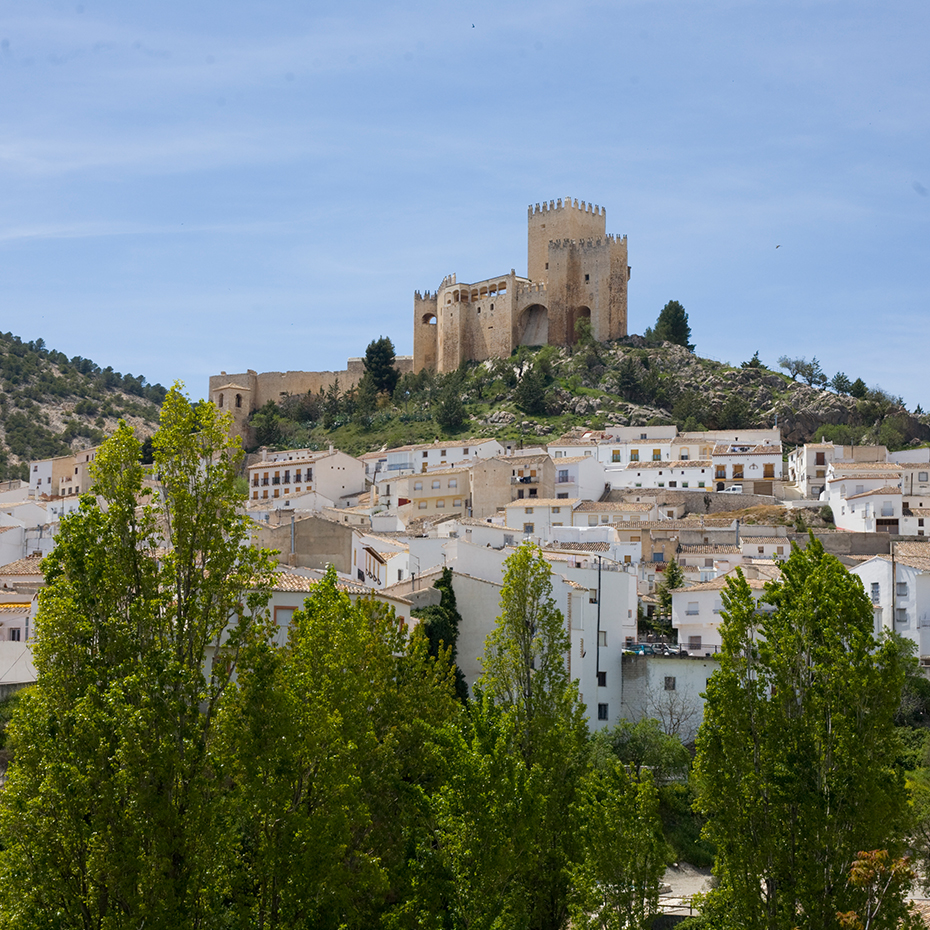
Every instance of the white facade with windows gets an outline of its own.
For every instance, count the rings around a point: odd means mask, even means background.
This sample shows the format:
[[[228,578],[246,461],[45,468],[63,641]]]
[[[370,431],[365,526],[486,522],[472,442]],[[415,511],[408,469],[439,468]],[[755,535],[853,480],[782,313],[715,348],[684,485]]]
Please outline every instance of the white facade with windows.
[[[866,594],[872,602],[874,619],[874,631],[877,635],[882,629],[894,631],[914,642],[921,660],[930,660],[930,543],[901,542],[894,544],[894,559],[889,555],[876,556],[849,570],[862,580]]]

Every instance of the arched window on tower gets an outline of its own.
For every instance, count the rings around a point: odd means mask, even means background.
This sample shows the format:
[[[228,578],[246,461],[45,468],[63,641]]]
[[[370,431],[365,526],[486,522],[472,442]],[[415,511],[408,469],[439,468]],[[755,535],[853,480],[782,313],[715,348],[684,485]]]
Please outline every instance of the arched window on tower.
[[[235,404],[237,408],[241,408],[242,404],[242,398],[240,394],[236,394],[235,403]]]
[[[218,406],[219,408],[223,408],[224,404],[224,395],[221,393],[219,396],[218,402]]]

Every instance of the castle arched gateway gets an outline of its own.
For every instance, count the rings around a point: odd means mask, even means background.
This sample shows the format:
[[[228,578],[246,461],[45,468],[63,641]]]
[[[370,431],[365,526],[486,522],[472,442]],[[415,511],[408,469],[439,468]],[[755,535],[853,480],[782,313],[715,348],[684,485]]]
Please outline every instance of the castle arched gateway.
[[[414,371],[429,368],[440,371],[454,371],[462,361],[506,357],[519,345],[569,345],[575,342],[578,321],[588,319],[595,339],[602,341],[627,335],[627,288],[630,275],[626,238],[606,234],[606,209],[568,198],[528,208],[528,276],[518,276],[515,271],[471,284],[457,282],[455,274],[446,277],[436,292],[414,293]]]

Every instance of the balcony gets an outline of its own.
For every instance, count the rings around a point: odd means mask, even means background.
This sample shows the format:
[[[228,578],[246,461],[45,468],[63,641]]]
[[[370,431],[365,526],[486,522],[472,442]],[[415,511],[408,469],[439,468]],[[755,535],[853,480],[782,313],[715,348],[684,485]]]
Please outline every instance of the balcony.
[[[512,485],[530,485],[539,484],[539,476],[512,476],[511,481]]]

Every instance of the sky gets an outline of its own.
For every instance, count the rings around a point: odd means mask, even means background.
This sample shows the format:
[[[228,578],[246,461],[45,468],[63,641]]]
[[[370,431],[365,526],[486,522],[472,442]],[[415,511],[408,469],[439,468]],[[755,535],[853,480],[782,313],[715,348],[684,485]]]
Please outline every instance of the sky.
[[[816,356],[829,376],[840,370],[930,410],[926,370],[930,351],[930,11],[927,0],[708,0],[397,2],[178,2],[0,0],[0,329],[168,385],[178,378],[196,398],[219,371],[340,369],[379,335],[391,336],[399,355],[412,352],[413,290],[435,290],[449,272],[468,282],[526,268],[527,206],[568,196],[606,207],[608,232],[629,237],[629,331],[641,333],[672,298],[686,306],[698,354],[736,364],[758,354],[772,368],[780,356]]]

